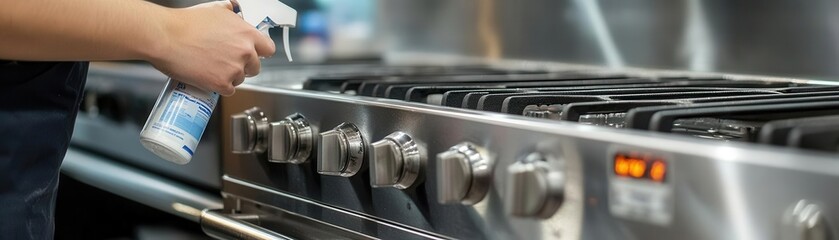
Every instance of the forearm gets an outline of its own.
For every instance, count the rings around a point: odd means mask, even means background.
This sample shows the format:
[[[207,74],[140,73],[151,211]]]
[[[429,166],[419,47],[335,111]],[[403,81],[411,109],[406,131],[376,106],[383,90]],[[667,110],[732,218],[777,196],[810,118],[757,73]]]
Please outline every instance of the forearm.
[[[258,74],[260,67],[259,56],[272,56],[275,51],[274,43],[232,11],[232,6],[229,2],[218,1],[201,4],[187,8],[173,9],[138,0],[0,0],[0,59],[13,60],[48,61],[73,60],[146,60],[160,71],[172,78],[203,89],[229,95],[234,93],[234,87],[242,82],[244,77]]]
[[[44,61],[73,60],[149,60],[164,49],[169,36],[167,32],[172,10],[143,1],[135,0],[0,0],[0,44],[0,59]]]

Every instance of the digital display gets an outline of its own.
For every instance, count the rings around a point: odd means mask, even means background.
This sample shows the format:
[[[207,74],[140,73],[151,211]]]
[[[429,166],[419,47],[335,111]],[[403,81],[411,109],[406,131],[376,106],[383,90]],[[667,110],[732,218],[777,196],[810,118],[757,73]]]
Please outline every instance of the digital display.
[[[614,158],[613,168],[614,172],[617,176],[643,180],[647,180],[655,182],[665,182],[668,170],[666,161],[659,157],[655,157],[650,155],[644,155],[636,153],[617,153]]]

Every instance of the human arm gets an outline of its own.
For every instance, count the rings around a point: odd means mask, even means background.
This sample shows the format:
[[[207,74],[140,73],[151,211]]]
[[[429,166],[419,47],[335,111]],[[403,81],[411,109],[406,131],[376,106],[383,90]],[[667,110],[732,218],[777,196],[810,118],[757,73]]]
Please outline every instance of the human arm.
[[[270,56],[276,51],[273,42],[232,12],[228,2],[214,2],[181,9],[167,8],[143,1],[131,0],[0,0],[0,59],[41,61],[86,60],[146,60],[158,69],[173,78],[204,89],[218,92],[223,95],[230,95],[247,74],[256,75],[260,68],[258,56]]]

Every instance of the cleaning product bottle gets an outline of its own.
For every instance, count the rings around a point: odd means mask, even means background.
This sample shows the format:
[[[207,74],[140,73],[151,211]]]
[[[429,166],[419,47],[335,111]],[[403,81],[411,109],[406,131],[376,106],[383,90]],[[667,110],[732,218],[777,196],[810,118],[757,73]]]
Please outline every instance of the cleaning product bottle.
[[[178,164],[185,164],[189,162],[194,154],[199,141],[205,129],[215,107],[219,97],[218,93],[203,90],[170,78],[157,100],[153,109],[140,134],[140,142],[147,149],[162,158]],[[296,27],[297,11],[277,0],[231,0],[233,11],[240,15],[246,21],[268,36],[268,29],[275,27],[282,27],[285,54],[290,62],[291,60],[288,38],[289,32],[289,27]]]

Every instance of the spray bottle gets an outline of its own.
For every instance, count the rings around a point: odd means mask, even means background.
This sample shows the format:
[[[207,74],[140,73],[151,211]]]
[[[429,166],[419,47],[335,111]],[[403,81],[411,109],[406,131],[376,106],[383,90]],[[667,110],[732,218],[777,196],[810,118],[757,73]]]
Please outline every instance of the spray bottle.
[[[220,96],[216,93],[202,90],[174,79],[170,78],[157,100],[151,113],[140,134],[140,142],[147,149],[162,158],[178,164],[185,164],[190,161]],[[289,27],[296,27],[297,11],[277,0],[230,0],[234,11],[246,21],[268,36],[268,30],[273,27],[283,27],[283,34],[284,50],[288,60],[292,62],[288,40],[289,32]]]

